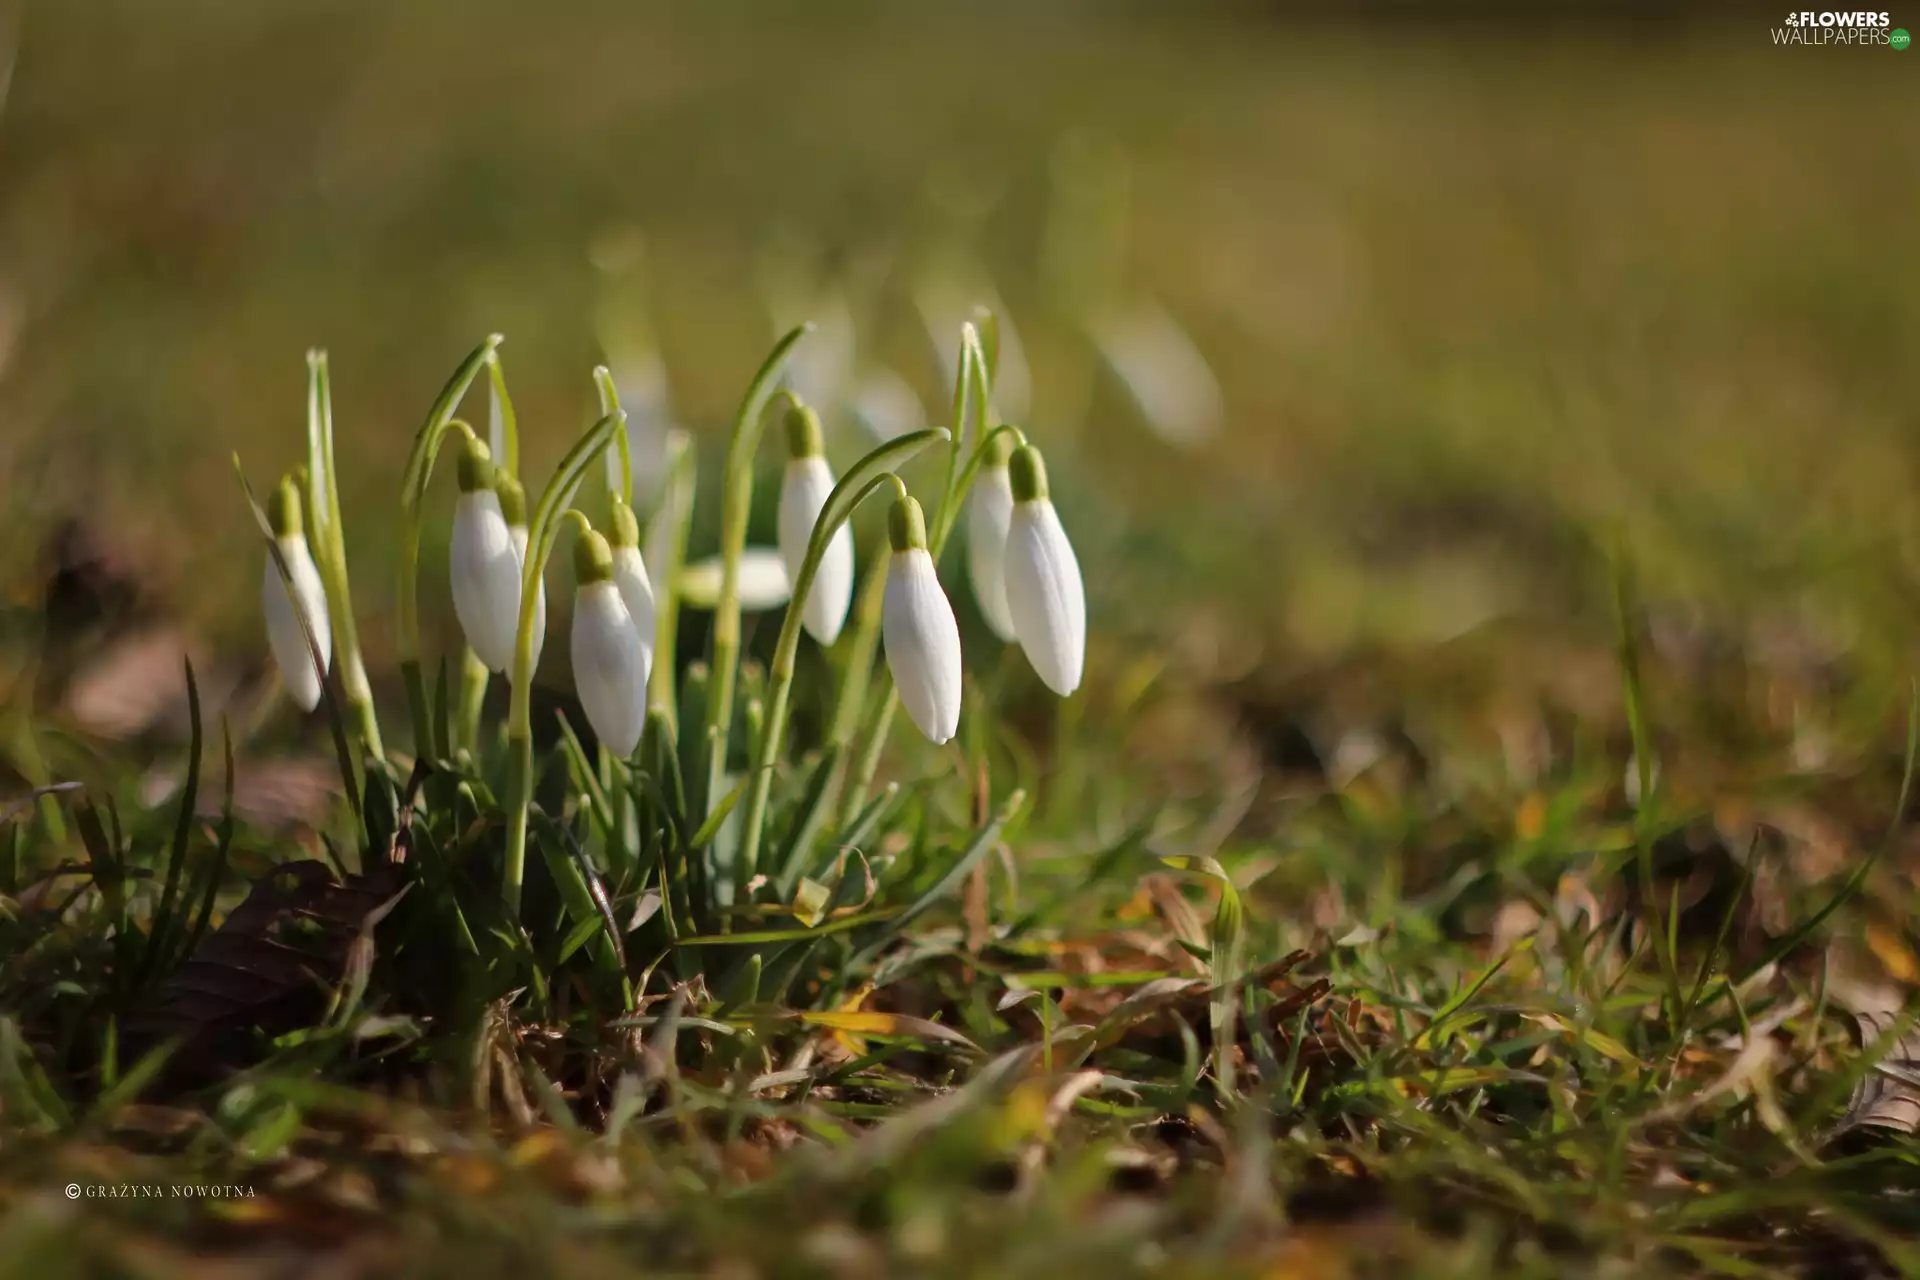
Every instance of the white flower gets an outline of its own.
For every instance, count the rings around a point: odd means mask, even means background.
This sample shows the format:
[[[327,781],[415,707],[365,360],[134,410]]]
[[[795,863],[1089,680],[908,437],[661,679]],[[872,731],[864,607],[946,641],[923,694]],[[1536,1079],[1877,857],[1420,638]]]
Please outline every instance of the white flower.
[[[962,693],[962,667],[959,633],[952,607],[939,583],[936,568],[926,547],[924,519],[917,501],[902,496],[891,510],[889,523],[894,553],[888,567],[882,619],[885,654],[899,696],[914,724],[934,743],[946,743],[957,731]]]
[[[737,586],[740,607],[743,612],[761,612],[780,607],[790,599],[791,585],[782,558],[776,548],[750,546],[744,548],[740,559]],[[710,610],[716,607],[721,590],[724,566],[722,557],[715,555],[685,566],[679,580],[679,592],[682,603],[692,608]]]
[[[286,562],[292,590],[291,596],[272,555],[267,556],[262,583],[262,602],[270,646],[288,694],[302,711],[312,711],[321,697],[322,673],[331,661],[331,629],[323,585],[302,530],[299,499],[291,480],[285,480],[270,499],[270,518],[281,556]],[[317,669],[300,619],[304,614],[321,662]]]
[[[797,582],[817,522],[836,483],[821,450],[819,425],[811,410],[799,406],[789,411],[787,422],[792,456],[786,470],[778,506],[778,544],[789,582]],[[832,536],[816,571],[801,617],[806,630],[823,646],[831,646],[841,632],[851,603],[854,579],[854,549],[850,530],[844,521]]]
[[[620,758],[630,756],[638,745],[645,722],[647,685],[651,663],[651,646],[628,610],[615,579],[612,553],[603,535],[586,532],[575,545],[575,566],[579,586],[575,601],[571,637],[571,656],[576,690],[586,717],[600,743]]]
[[[1044,467],[1037,451],[1024,446],[1015,452],[1010,470],[1014,504],[1008,532],[1005,556],[1005,587],[1007,604],[1015,633],[1034,670],[1051,690],[1064,697],[1073,693],[1081,683],[1085,645],[1085,592],[1078,562],[1049,498]]]
[[[1008,608],[1005,585],[1005,552],[1014,503],[1008,469],[1005,463],[990,458],[978,472],[969,496],[967,518],[969,579],[982,615],[993,634],[1009,643],[1017,638]]]
[[[492,672],[510,671],[514,654],[520,598],[521,560],[492,484],[494,475],[484,447],[475,444],[462,455],[459,473],[461,493],[456,505],[450,548],[450,575],[455,612],[469,645]]]

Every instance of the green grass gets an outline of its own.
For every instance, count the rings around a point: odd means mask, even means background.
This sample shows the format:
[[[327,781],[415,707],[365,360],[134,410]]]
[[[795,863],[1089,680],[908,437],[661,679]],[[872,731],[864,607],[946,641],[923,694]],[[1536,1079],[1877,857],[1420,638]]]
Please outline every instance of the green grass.
[[[1861,1084],[1896,1087],[1912,1055],[1854,1024],[1855,1007],[1902,1020],[1920,971],[1904,752],[1913,668],[1914,264],[1900,248],[1920,209],[1904,57],[1775,52],[1758,17],[1699,27],[1339,28],[1214,9],[1184,21],[1128,14],[587,7],[567,21],[509,5],[176,6],[165,24],[109,3],[31,8],[0,127],[10,170],[0,216],[31,255],[0,270],[3,674],[0,686],[0,1271],[184,1273],[199,1254],[443,1272],[716,1275],[1870,1275],[1916,1273],[1912,1137],[1843,1126]],[[413,783],[396,605],[399,479],[422,406],[477,334],[504,329],[530,476],[543,476],[600,408],[584,371],[649,331],[705,465],[688,554],[719,543],[721,432],[773,328],[844,300],[864,366],[897,369],[942,424],[947,392],[914,292],[953,262],[993,282],[1033,364],[1031,414],[1093,591],[1088,688],[1056,705],[1012,654],[994,657],[962,596],[972,711],[949,750],[891,735],[873,808],[833,804],[836,667],[802,644],[792,738],[768,806],[777,861],[816,814],[807,871],[748,912],[728,909],[703,751],[655,732],[625,781],[568,734],[559,643],[533,706],[540,779],[520,918],[500,909],[510,764],[497,697],[477,739]],[[354,594],[392,761],[307,822],[242,817],[248,772],[289,753],[329,761],[354,718],[300,726],[258,689],[257,542],[228,467],[238,447],[257,485],[300,457],[300,350],[331,350]],[[62,672],[97,653],[83,635],[42,650],[35,552],[51,519],[96,510],[165,618],[205,641],[201,722],[105,743],[75,725]],[[1207,353],[1227,405],[1219,438],[1184,450],[1158,439],[1090,344],[1085,322],[1112,298],[1162,302]],[[264,921],[304,976],[258,1018],[157,1059],[191,979],[236,996],[227,967],[275,972],[253,944],[206,952],[258,881],[301,859],[340,867],[353,889]],[[424,496],[421,692],[438,720],[459,687],[440,482]],[[778,617],[746,630],[730,769],[746,769]],[[705,698],[706,613],[681,630],[684,706]],[[65,1199],[68,1184],[161,1186],[162,1199]],[[166,1198],[191,1182],[252,1188],[246,1198]],[[842,414],[826,425],[843,469],[860,438]],[[768,469],[749,540],[771,536]]]
[[[371,755],[336,672],[323,698],[346,796],[306,859],[234,819],[234,743],[224,722],[218,774],[191,666],[185,672],[192,726],[179,793],[154,803],[111,758],[42,761],[85,787],[25,795],[7,812],[0,892],[0,1114],[6,1123],[4,1257],[23,1272],[123,1267],[152,1242],[252,1256],[322,1235],[372,1265],[651,1274],[1092,1274],[1760,1274],[1914,1269],[1911,1138],[1857,1101],[1913,1025],[1896,1001],[1858,1031],[1859,976],[1837,977],[1825,925],[1854,915],[1908,804],[1920,718],[1917,702],[1889,830],[1830,883],[1794,884],[1794,849],[1771,850],[1767,823],[1703,816],[1660,777],[1640,603],[1618,573],[1618,692],[1637,763],[1626,789],[1609,754],[1574,741],[1515,795],[1518,770],[1407,737],[1354,767],[1335,758],[1278,843],[1238,840],[1249,798],[1173,803],[1077,714],[1034,737],[975,680],[965,734],[947,749],[881,740],[889,783],[865,800],[852,738],[787,755],[783,719],[765,716],[766,673],[744,663],[725,739],[703,675],[654,713],[635,757],[616,763],[576,737],[563,710],[524,765],[516,719],[457,730],[445,667],[414,709],[430,740],[399,757]],[[608,439],[610,415],[588,431],[540,502],[535,549]],[[753,767],[771,769],[762,875],[745,866],[737,802]],[[435,435],[490,350],[481,346],[430,413],[408,490],[425,490]],[[971,449],[986,426],[984,367],[966,355],[954,401]],[[816,666],[793,686],[798,703],[830,701],[837,676]],[[790,341],[762,368],[740,421],[756,419]],[[311,493],[324,505],[334,470],[316,426]],[[1878,958],[1913,965],[1911,945],[1882,928]],[[224,792],[210,823],[198,801],[217,775]],[[873,658],[856,622],[839,655]]]

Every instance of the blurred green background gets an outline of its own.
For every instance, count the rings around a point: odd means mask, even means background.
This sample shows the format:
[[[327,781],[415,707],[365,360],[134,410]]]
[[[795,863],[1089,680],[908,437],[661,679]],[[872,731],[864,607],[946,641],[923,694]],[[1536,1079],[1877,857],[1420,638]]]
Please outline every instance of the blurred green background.
[[[1920,396],[1906,355],[1920,345],[1920,139],[1913,131],[1920,52],[1775,47],[1760,11],[1686,23],[1646,14],[1597,19],[1345,22],[1256,5],[570,4],[92,0],[15,8],[4,30],[14,56],[0,132],[0,566],[17,602],[40,590],[48,530],[79,516],[212,648],[258,663],[257,550],[229,465],[237,448],[258,487],[300,457],[306,347],[331,350],[355,586],[373,667],[385,669],[397,479],[417,420],[460,355],[499,330],[536,480],[592,413],[591,365],[611,361],[639,418],[694,429],[712,473],[726,417],[779,323],[821,320],[808,386],[828,403],[842,463],[859,447],[856,408],[885,423],[943,422],[954,330],[974,301],[1001,307],[1017,331],[1031,392],[1003,405],[1045,443],[1092,588],[1097,645],[1163,644],[1203,681],[1272,688],[1381,652],[1457,680],[1422,656],[1491,638],[1482,664],[1511,671],[1514,634],[1603,643],[1610,629],[1605,551],[1628,549],[1680,652],[1787,648],[1848,664],[1869,720],[1910,654],[1920,560]]]

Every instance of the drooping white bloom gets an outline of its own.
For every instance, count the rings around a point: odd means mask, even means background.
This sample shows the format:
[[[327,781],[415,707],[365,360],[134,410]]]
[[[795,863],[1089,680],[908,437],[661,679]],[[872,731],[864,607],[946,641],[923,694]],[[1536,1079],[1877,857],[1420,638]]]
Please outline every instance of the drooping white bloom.
[[[836,482],[823,455],[818,421],[810,409],[798,407],[790,410],[786,418],[792,457],[786,469],[778,507],[778,545],[790,584],[798,580],[815,527]],[[851,602],[854,580],[854,548],[850,529],[844,521],[832,536],[816,571],[802,614],[803,626],[823,647],[833,644],[843,627]]]
[[[1064,697],[1074,693],[1082,679],[1086,633],[1084,584],[1076,557],[1049,498],[1044,466],[1037,451],[1026,445],[1014,452],[1010,470],[1014,507],[1009,526],[1004,560],[1006,601],[1016,636],[1036,673],[1051,690]]]
[[[320,700],[323,670],[331,663],[330,621],[322,582],[303,532],[299,496],[290,478],[283,481],[270,500],[270,522],[291,582],[291,594],[271,554],[266,558],[262,586],[262,604],[271,649],[288,695],[302,711],[311,711]],[[300,618],[305,617],[321,662],[317,669]]]
[[[630,756],[637,746],[645,723],[647,686],[651,663],[651,643],[634,623],[615,581],[612,552],[604,536],[593,532],[582,534],[575,547],[575,566],[578,583],[571,634],[571,655],[576,691],[587,719],[600,742],[618,757]]]
[[[654,635],[656,612],[655,596],[644,558],[639,546],[640,533],[637,520],[629,506],[620,497],[614,496],[610,533],[613,579],[636,627],[650,643]]]
[[[969,579],[981,613],[991,631],[1003,641],[1011,642],[1017,638],[1007,602],[1005,584],[1005,552],[1014,503],[1007,464],[1003,455],[990,455],[976,476],[968,501],[967,518]]]
[[[882,631],[887,661],[902,703],[917,728],[936,744],[950,740],[958,729],[962,688],[962,664],[958,626],[927,547],[924,518],[918,503],[909,496],[897,500],[888,517],[893,554],[889,563],[882,614]]]
[[[743,612],[760,612],[783,606],[791,597],[791,586],[783,560],[777,548],[750,546],[744,548],[740,559],[737,585],[740,607]],[[679,577],[679,594],[682,603],[691,608],[710,610],[716,607],[722,586],[724,565],[722,557],[715,555],[687,565]]]
[[[495,476],[484,446],[472,444],[462,456],[459,472],[461,494],[456,505],[450,547],[450,575],[455,612],[469,645],[492,672],[510,671],[514,653],[520,595],[520,559],[492,483]]]

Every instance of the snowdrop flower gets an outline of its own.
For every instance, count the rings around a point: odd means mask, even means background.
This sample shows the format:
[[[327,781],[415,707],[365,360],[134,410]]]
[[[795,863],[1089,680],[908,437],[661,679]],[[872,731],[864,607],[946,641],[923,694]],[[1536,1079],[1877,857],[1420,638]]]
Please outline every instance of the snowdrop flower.
[[[525,489],[517,479],[502,469],[495,472],[495,488],[517,559],[517,567],[523,574],[529,541],[529,533]],[[530,670],[538,670],[547,628],[547,599],[544,577],[538,580],[531,651]],[[519,593],[516,588],[514,623],[517,638]]]
[[[1008,465],[1010,445],[1006,435],[992,436],[987,455],[976,476],[968,501],[968,564],[971,586],[983,617],[992,632],[1002,641],[1011,642],[1017,638],[1008,608],[1005,585],[1005,552],[1014,503]]]
[[[885,655],[901,700],[917,728],[936,744],[948,742],[958,729],[962,686],[960,638],[953,610],[942,589],[927,544],[924,516],[918,502],[905,494],[896,500],[889,514],[889,532],[893,553],[887,572],[882,621]]]
[[[619,757],[629,757],[638,746],[645,720],[647,686],[651,663],[651,646],[629,613],[618,584],[612,548],[601,534],[591,531],[583,533],[575,544],[574,558],[577,586],[571,635],[571,656],[576,690],[590,725],[602,745]]]
[[[824,457],[819,419],[810,408],[795,405],[785,416],[791,458],[787,467],[778,505],[778,544],[789,582],[798,580],[815,526],[836,481]],[[843,522],[833,535],[818,567],[803,611],[803,626],[823,647],[832,645],[841,631],[850,606],[854,580],[854,549],[850,528]]]
[[[321,698],[322,672],[331,660],[331,630],[323,586],[303,532],[300,498],[291,476],[283,479],[269,500],[269,521],[291,582],[291,595],[271,554],[267,557],[262,584],[262,601],[271,649],[288,695],[304,711],[311,711]],[[303,615],[311,629],[321,665],[317,669],[300,619]]]
[[[791,597],[791,586],[782,557],[775,548],[750,546],[743,549],[739,563],[737,585],[740,607],[744,613],[762,612],[785,605]],[[725,567],[722,557],[715,555],[687,565],[677,582],[682,603],[691,608],[711,610],[717,606]]]
[[[511,671],[517,634],[521,563],[494,487],[495,471],[485,445],[470,441],[460,460],[458,475],[461,492],[455,509],[450,556],[451,586],[456,615],[469,645],[492,672]]]
[[[640,532],[638,522],[630,506],[616,494],[612,499],[612,513],[610,521],[610,540],[614,581],[631,618],[643,637],[651,641],[655,628],[655,599],[652,585],[640,547]]]
[[[1085,592],[1077,560],[1051,502],[1044,465],[1037,450],[1025,445],[1013,452],[1009,472],[1013,503],[1005,550],[1004,581],[1007,606],[1015,634],[1032,667],[1048,687],[1062,697],[1072,694],[1081,683],[1085,644]]]

